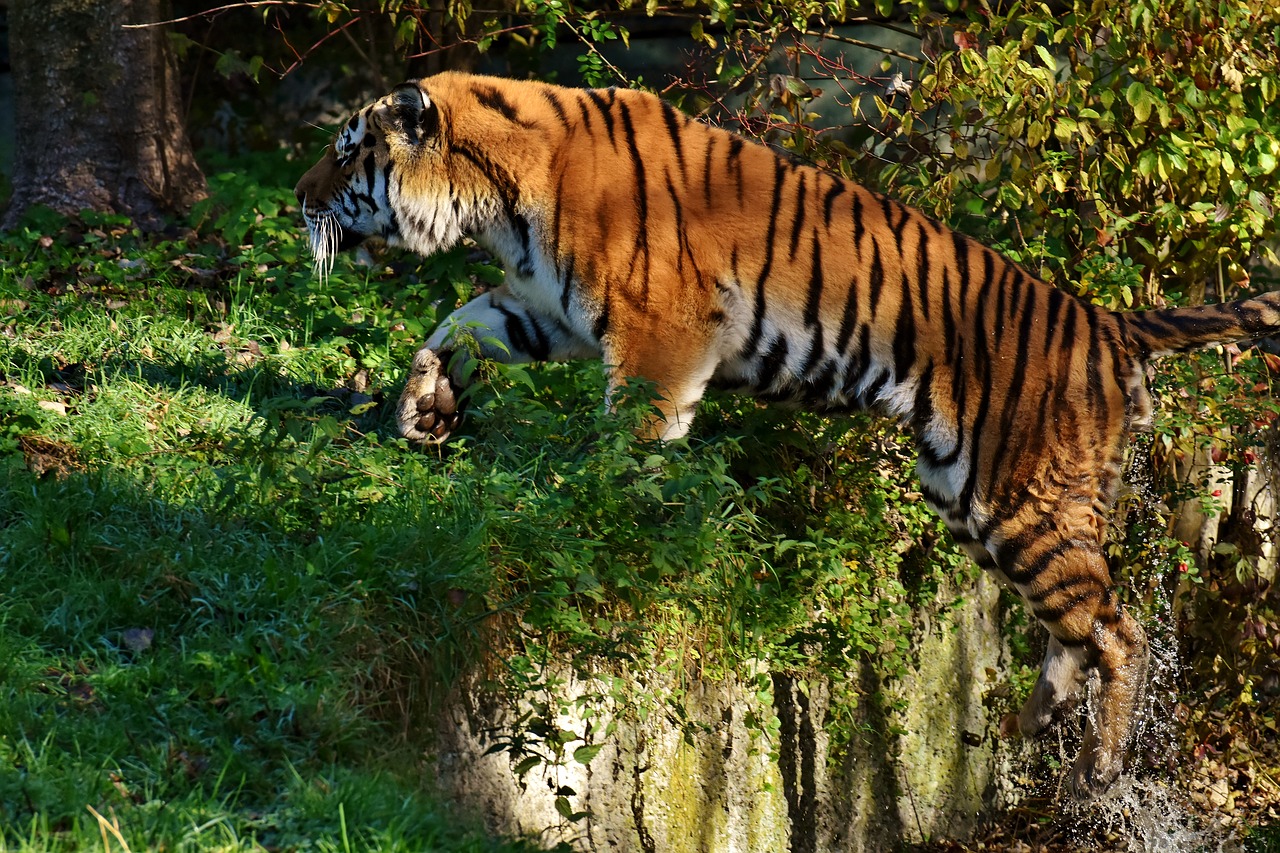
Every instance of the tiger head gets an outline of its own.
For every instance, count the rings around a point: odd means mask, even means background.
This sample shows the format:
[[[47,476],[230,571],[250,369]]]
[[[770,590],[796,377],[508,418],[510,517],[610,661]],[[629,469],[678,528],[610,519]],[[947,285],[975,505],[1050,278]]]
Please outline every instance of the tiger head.
[[[310,246],[320,275],[329,273],[336,253],[356,246],[370,238],[379,237],[390,245],[406,247],[425,256],[453,245],[476,225],[484,205],[456,190],[448,141],[441,127],[441,111],[418,81],[400,84],[388,95],[361,109],[347,121],[317,163],[301,177],[295,189],[310,234]]]

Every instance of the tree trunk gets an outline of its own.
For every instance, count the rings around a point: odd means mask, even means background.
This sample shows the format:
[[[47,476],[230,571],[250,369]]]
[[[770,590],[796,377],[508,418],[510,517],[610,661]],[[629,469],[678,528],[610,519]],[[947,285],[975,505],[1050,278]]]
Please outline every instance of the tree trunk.
[[[2,226],[11,228],[30,205],[42,204],[69,215],[85,209],[126,214],[147,229],[161,226],[164,215],[182,213],[206,193],[204,177],[196,163],[181,120],[178,95],[178,77],[163,27],[127,29],[124,24],[162,21],[169,11],[165,0],[12,0],[10,7],[11,62],[15,94],[16,147],[12,198]]]

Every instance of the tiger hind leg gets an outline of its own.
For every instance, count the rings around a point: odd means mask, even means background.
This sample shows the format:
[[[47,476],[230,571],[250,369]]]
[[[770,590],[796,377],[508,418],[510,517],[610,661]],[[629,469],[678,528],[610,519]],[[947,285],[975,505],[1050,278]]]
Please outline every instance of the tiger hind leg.
[[[1149,661],[1149,648],[1143,628],[1130,616],[1121,610],[1113,627],[1102,630],[1098,649],[1100,677],[1096,702],[1092,702],[1080,752],[1072,772],[1071,787],[1077,797],[1091,797],[1103,793],[1120,775],[1143,709]]]
[[[1105,562],[1096,544],[1066,542],[1049,548],[1022,567],[1011,567],[1007,573],[1052,637],[1037,685],[1019,716],[1019,727],[1025,735],[1037,735],[1077,698],[1090,670],[1098,672],[1080,752],[1071,773],[1071,788],[1076,797],[1091,797],[1103,793],[1121,774],[1145,691],[1149,650],[1142,627],[1118,605]]]
[[[1035,687],[1017,715],[1010,715],[1000,722],[1001,737],[1021,736],[1030,739],[1040,735],[1061,717],[1077,706],[1088,680],[1089,668],[1089,656],[1084,646],[1066,646],[1051,634]],[[951,531],[957,543],[977,565],[992,575],[1005,587],[1017,592],[1017,588],[998,567],[992,553],[956,524]]]

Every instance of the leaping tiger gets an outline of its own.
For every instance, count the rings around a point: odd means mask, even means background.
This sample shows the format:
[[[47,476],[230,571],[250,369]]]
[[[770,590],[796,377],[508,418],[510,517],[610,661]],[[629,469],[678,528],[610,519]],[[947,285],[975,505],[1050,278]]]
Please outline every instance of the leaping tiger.
[[[966,553],[1019,592],[1051,636],[1038,680],[1017,719],[1022,734],[1034,737],[1079,700],[1091,670],[1099,672],[1096,707],[1070,778],[1077,796],[1098,795],[1120,776],[1145,683],[1149,648],[1141,626],[1117,601],[1103,553],[1106,519],[1117,493],[1125,435],[1151,417],[1143,369],[1153,356],[1280,333],[1280,294],[1197,308],[1112,313],[1045,284],[991,250],[908,207],[839,177],[791,162],[760,145],[691,119],[651,94],[626,90],[578,90],[535,82],[446,73],[404,85],[355,114],[297,186],[318,266],[373,235],[427,256],[470,237],[502,260],[506,283],[458,308],[415,355],[396,413],[402,435],[419,442],[443,441],[456,425],[461,378],[445,369],[462,334],[486,357],[506,362],[601,358],[614,389],[628,377],[651,379],[662,396],[648,432],[666,440],[685,435],[709,385],[833,412],[872,407],[906,423],[916,436],[922,491]]]

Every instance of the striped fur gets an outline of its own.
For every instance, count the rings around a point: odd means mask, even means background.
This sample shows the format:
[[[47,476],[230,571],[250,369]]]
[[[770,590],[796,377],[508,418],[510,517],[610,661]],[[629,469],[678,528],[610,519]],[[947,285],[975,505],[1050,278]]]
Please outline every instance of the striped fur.
[[[614,387],[632,375],[653,380],[663,396],[651,434],[667,439],[683,436],[708,385],[830,412],[872,407],[906,423],[917,437],[922,490],[967,553],[1019,592],[1052,637],[1039,680],[1018,719],[1024,735],[1037,735],[1077,700],[1091,671],[1098,671],[1095,707],[1071,781],[1080,796],[1104,791],[1119,775],[1145,681],[1147,646],[1141,627],[1118,604],[1102,553],[1107,517],[1117,491],[1125,434],[1151,416],[1143,369],[1151,356],[1280,332],[1280,298],[1275,293],[1228,305],[1123,314],[1110,313],[1047,285],[978,243],[888,198],[687,117],[649,94],[619,90],[574,90],[533,82],[445,74],[402,86],[357,114],[298,185],[321,268],[332,253],[374,235],[426,255],[471,237],[505,263],[507,282],[457,310],[416,355],[396,414],[404,436],[422,442],[444,440],[457,422],[459,377],[448,374],[448,354],[469,334],[469,347],[504,362],[600,357]]]

